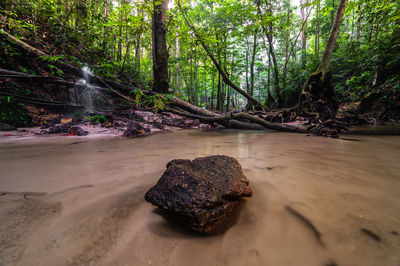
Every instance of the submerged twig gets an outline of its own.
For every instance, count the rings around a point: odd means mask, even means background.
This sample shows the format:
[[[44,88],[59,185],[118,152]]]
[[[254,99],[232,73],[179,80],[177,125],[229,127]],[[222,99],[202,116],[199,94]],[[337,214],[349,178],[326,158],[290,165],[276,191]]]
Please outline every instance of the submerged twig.
[[[313,232],[319,243],[323,246],[325,246],[322,237],[322,235],[316,227],[312,224],[310,220],[300,213],[294,209],[290,206],[289,205],[285,205],[286,210],[287,210],[292,214],[305,223]]]
[[[361,228],[361,231],[370,237],[374,240],[378,242],[382,241],[381,240],[381,238],[375,233],[370,230],[365,228]]]

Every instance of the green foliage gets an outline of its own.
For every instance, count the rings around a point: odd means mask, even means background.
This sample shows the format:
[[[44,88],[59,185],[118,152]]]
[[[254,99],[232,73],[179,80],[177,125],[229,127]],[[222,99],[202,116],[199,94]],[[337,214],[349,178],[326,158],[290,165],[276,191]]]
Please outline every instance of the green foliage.
[[[147,105],[151,107],[156,114],[159,110],[164,110],[165,104],[168,103],[168,98],[163,95],[159,94],[161,95],[146,96],[144,102],[143,100],[143,104]]]
[[[142,98],[146,96],[145,95],[142,91],[143,90],[137,89],[134,90],[130,92],[133,93],[135,96],[135,100],[136,106],[140,106],[142,102]]]
[[[39,58],[43,61],[46,61],[50,63],[54,63],[58,61],[59,60],[63,59],[66,57],[63,55],[60,55],[56,56],[42,56]]]
[[[136,89],[131,91],[131,94],[134,94],[136,106],[145,105],[151,107],[156,114],[159,110],[164,110],[166,104],[170,103],[170,99],[171,100],[173,96],[169,94],[165,94],[149,95],[144,94],[142,90],[138,89]]]
[[[13,96],[5,96],[0,98],[0,122],[2,122],[13,125],[14,126],[27,126],[29,125],[31,121],[30,117],[26,114],[26,110],[24,108],[24,104],[20,103],[17,102]]]
[[[87,116],[86,119],[88,122],[89,120],[91,124],[93,124],[106,123],[106,125],[109,121],[106,116],[102,115],[95,115],[91,116]]]
[[[229,78],[244,90],[248,90],[250,81],[250,66],[254,31],[258,30],[255,61],[254,82],[254,96],[264,103],[269,93],[276,99],[274,66],[271,56],[267,36],[272,36],[281,96],[286,105],[295,105],[302,85],[306,79],[318,66],[332,25],[332,16],[335,11],[331,0],[321,0],[303,1],[303,7],[311,12],[305,27],[306,50],[302,51],[300,30],[302,24],[299,7],[295,6],[296,1],[261,1],[261,15],[258,10],[257,1],[231,0],[201,0],[195,1],[181,0],[183,10]],[[151,19],[154,1],[109,1],[99,0],[73,1],[74,8],[65,0],[54,0],[34,1],[19,0],[1,2],[0,27],[50,55],[40,58],[49,65],[45,70],[56,76],[66,75],[57,66],[56,61],[61,60],[81,67],[87,64],[95,74],[110,80],[122,82],[128,85],[139,83],[141,88],[151,90],[152,78],[152,40]],[[397,0],[354,0],[348,2],[344,19],[330,66],[336,91],[341,100],[359,100],[368,92],[383,86],[399,89],[400,49],[399,36],[400,10]],[[168,11],[167,43],[169,55],[170,86],[176,95],[199,106],[210,107],[216,105],[218,81],[218,72],[184,19],[175,2]],[[0,67],[8,68],[14,65],[16,70],[32,74],[35,68],[17,48],[2,40],[0,44]],[[139,90],[132,91],[137,105],[146,105],[158,111],[163,109],[170,96],[148,96]],[[230,89],[230,100],[234,99],[237,107],[246,105],[246,100]],[[226,106],[229,88],[220,81],[220,94]],[[286,65],[288,71],[285,83],[283,71]],[[292,47],[293,53],[287,58]]]

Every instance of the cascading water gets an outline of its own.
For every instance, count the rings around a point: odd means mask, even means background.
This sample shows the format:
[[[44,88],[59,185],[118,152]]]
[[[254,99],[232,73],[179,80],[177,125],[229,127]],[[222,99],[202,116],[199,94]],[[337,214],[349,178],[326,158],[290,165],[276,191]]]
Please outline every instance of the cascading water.
[[[82,105],[85,107],[85,111],[90,112],[95,112],[96,110],[94,102],[95,96],[100,93],[95,87],[90,84],[89,79],[89,75],[93,75],[93,74],[90,69],[86,64],[82,69],[84,76],[83,74],[84,79],[79,79],[76,84],[77,101],[76,105]]]

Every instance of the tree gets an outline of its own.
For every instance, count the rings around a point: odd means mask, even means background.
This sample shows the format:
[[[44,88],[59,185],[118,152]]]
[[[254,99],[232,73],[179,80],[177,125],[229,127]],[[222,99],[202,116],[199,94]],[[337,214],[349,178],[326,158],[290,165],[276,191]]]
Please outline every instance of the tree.
[[[166,19],[168,7],[168,0],[153,0],[153,5],[154,9],[152,21],[153,55],[153,64],[154,86],[154,90],[158,92],[164,93],[168,92],[169,87],[168,64],[168,56],[166,40]]]
[[[334,97],[334,91],[331,82],[331,72],[329,71],[329,67],[336,41],[343,18],[347,2],[347,0],[340,0],[324,52],[323,56],[316,71],[312,73],[303,86],[301,92],[297,109],[297,114],[311,116],[315,117],[316,119],[325,120],[335,118],[338,108],[338,104]]]

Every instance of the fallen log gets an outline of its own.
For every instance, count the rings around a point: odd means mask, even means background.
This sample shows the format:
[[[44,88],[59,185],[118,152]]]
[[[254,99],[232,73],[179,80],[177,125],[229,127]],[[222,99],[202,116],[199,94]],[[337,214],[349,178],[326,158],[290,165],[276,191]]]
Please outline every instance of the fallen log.
[[[204,123],[219,123],[221,124],[226,122],[238,127],[235,128],[245,129],[249,129],[250,126],[252,130],[267,129],[278,131],[288,132],[303,133],[307,133],[307,130],[304,128],[297,127],[284,124],[271,123],[255,116],[250,115],[246,113],[232,113],[225,115],[218,115],[210,117],[211,116],[203,116],[194,114],[179,112],[175,113],[186,116],[191,118],[198,119]],[[263,127],[261,129],[259,126],[255,127],[249,125],[254,125],[252,124],[241,121],[237,121],[241,119],[248,120]]]
[[[225,120],[215,121],[215,123],[217,123],[226,127],[227,128],[237,129],[252,130],[265,130],[267,129],[263,126],[259,124],[255,123],[250,123],[232,119],[227,119]],[[186,117],[194,119],[199,119],[201,122],[210,124],[214,123],[214,122],[212,118],[216,118],[218,116],[209,117],[192,114],[182,110],[179,110],[179,108],[167,108],[167,111]]]

